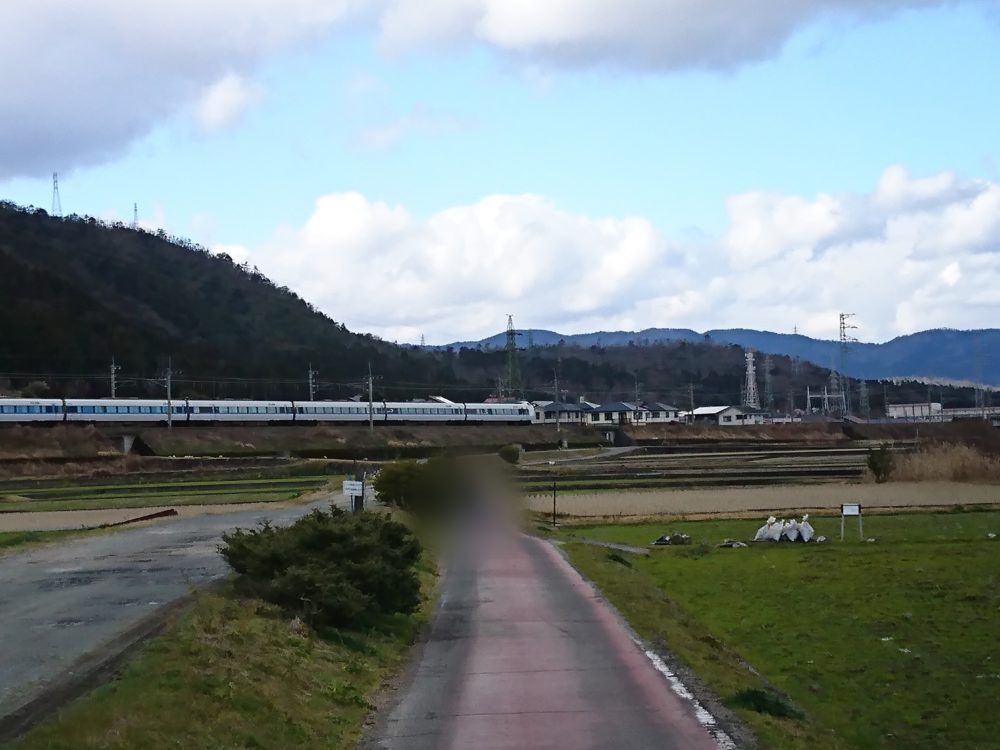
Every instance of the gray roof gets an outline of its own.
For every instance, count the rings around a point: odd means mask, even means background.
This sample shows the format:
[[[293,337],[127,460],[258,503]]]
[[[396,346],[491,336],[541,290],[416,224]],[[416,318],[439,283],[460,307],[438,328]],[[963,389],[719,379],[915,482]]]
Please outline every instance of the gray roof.
[[[537,407],[544,412],[548,412],[557,411],[561,413],[583,411],[580,405],[573,403],[558,403],[552,402],[542,407]]]
[[[600,413],[613,413],[637,411],[637,408],[634,404],[625,402],[610,402],[612,403],[604,404],[592,410],[593,412]]]
[[[679,411],[682,410],[678,407],[660,402],[655,403],[655,408],[666,411]]]

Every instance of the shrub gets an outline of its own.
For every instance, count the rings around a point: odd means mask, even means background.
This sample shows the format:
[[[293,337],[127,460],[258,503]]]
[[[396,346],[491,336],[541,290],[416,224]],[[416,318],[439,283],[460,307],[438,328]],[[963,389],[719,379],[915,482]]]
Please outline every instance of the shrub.
[[[510,444],[502,447],[497,451],[499,457],[509,464],[515,465],[519,462],[521,450],[519,445],[514,444]]]
[[[384,466],[379,472],[373,484],[380,500],[388,505],[422,516],[435,515],[446,510],[453,498],[457,479],[457,472],[453,460],[446,458],[435,458],[422,463],[415,461],[399,461]]]
[[[873,475],[877,483],[882,483],[888,480],[894,468],[894,456],[887,444],[883,443],[876,449],[870,449],[866,461],[867,466]]]
[[[221,553],[237,575],[235,583],[237,592],[273,603],[313,624],[349,628],[363,628],[374,624],[387,615],[412,613],[420,603],[420,583],[415,568],[421,554],[421,546],[408,527],[383,515],[372,513],[349,514],[331,507],[328,513],[316,510],[287,527],[275,527],[266,522],[251,530],[240,529],[224,535]]]

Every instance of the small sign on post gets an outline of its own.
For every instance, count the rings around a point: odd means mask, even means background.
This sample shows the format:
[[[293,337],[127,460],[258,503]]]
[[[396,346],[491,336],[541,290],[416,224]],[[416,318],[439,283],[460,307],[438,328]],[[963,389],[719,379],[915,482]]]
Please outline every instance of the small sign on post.
[[[859,539],[863,539],[863,526],[861,508],[861,503],[844,503],[841,507],[841,541],[844,541],[845,527],[845,519],[849,516],[857,517],[858,521],[859,535]]]
[[[364,496],[364,484],[363,480],[344,480],[342,484],[343,494],[351,499],[351,506],[353,511],[356,512],[363,510]]]

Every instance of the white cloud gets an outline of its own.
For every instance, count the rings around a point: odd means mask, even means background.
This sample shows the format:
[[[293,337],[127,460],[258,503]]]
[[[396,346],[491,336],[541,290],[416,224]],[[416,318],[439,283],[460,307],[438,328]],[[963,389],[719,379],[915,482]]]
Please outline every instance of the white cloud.
[[[389,51],[472,40],[486,43],[508,53],[557,65],[586,65],[608,63],[616,66],[665,70],[690,68],[729,69],[774,55],[794,32],[823,16],[860,21],[899,10],[939,5],[941,0],[745,0],[737,4],[729,0],[489,0],[390,0],[380,20],[383,44]]]
[[[757,193],[735,196],[729,201],[730,227],[720,238],[697,243],[670,241],[643,217],[590,217],[564,211],[541,196],[495,195],[424,218],[355,193],[324,195],[303,227],[279,229],[271,241],[250,251],[250,262],[353,329],[373,332],[391,340],[416,341],[422,333],[435,342],[479,337],[499,330],[510,312],[520,325],[574,332],[612,328],[677,327],[759,327],[835,338],[838,312],[857,312],[861,338],[876,340],[932,326],[981,327],[994,325],[1000,310],[1000,222],[990,219],[988,207],[1000,204],[1000,184],[942,176],[919,180],[892,167],[870,194],[798,196]],[[883,185],[896,179],[896,199],[886,204]]]
[[[196,118],[203,129],[211,131],[230,128],[238,123],[249,106],[260,100],[262,93],[260,86],[244,77],[234,73],[228,73],[204,91],[196,109]]]
[[[545,68],[599,65],[664,71],[695,68],[730,69],[772,56],[798,30],[824,16],[863,20],[905,9],[937,5],[944,0],[744,0],[737,4],[729,0],[226,0],[178,0],[140,3],[124,0],[35,0],[4,3],[0,59],[0,180],[15,175],[39,175],[113,157],[163,119],[194,105],[208,126],[232,123],[254,92],[246,82],[260,62],[291,47],[299,48],[351,23],[362,30],[377,26],[382,46],[391,52],[464,42],[484,44],[514,58],[536,81],[543,81]]]
[[[114,155],[161,120],[198,101],[227,74],[246,75],[263,59],[293,45],[317,39],[347,19],[369,12],[370,0],[179,0],[137,3],[124,0],[34,0],[4,4],[2,39],[0,43],[0,178],[67,170],[72,166],[100,161]]]

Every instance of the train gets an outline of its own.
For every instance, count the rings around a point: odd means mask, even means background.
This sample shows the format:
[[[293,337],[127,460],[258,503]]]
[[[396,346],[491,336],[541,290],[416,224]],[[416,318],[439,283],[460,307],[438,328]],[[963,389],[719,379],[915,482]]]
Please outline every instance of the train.
[[[182,424],[187,423],[367,423],[370,418],[377,423],[531,424],[535,410],[529,402],[501,403],[459,403],[445,400],[399,402],[319,401],[267,401],[178,399],[174,400],[124,399],[0,398],[0,423],[53,423],[57,422]]]

